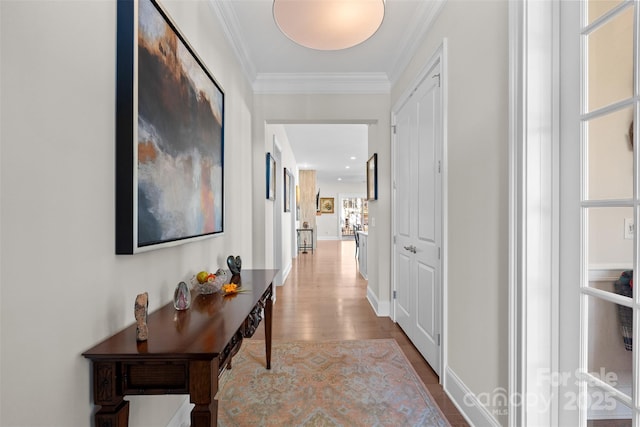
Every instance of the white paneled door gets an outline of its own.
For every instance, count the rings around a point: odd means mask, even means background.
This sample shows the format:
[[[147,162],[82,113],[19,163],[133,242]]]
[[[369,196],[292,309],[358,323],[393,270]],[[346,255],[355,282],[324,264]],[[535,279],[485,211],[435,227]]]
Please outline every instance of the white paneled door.
[[[430,70],[396,113],[395,132],[394,228],[395,232],[394,257],[394,276],[395,292],[394,307],[395,319],[435,371],[440,374],[441,297],[442,290],[441,253],[442,219],[442,181],[441,177],[442,139],[442,115],[440,65],[438,61]]]

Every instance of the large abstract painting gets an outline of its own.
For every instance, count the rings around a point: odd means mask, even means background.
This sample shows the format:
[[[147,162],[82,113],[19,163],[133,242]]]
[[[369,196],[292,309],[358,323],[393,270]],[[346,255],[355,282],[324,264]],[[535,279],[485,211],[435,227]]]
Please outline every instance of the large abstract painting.
[[[116,180],[116,253],[128,254],[186,242],[214,235],[223,232],[223,153],[224,93],[196,54],[158,3],[152,0],[118,0],[118,58]],[[133,26],[136,15],[138,26]]]

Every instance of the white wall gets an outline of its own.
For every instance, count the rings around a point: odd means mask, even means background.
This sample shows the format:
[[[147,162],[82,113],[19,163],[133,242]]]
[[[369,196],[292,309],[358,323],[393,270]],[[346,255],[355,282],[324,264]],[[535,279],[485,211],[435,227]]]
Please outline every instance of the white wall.
[[[164,1],[171,15],[221,84],[226,96],[225,139],[225,234],[216,238],[132,256],[114,256],[114,162],[116,1],[15,1],[0,1],[1,60],[0,207],[0,289],[1,295],[0,426],[51,426],[70,427],[91,425],[93,410],[89,363],[80,354],[103,339],[134,322],[133,305],[136,294],[149,291],[151,311],[170,300],[177,283],[204,267],[223,266],[227,254],[241,254],[247,269],[253,266],[251,247],[252,202],[251,157],[251,91],[214,18],[207,1]],[[130,426],[166,426],[186,396],[132,397]]]
[[[391,102],[393,106],[417,76],[446,36],[448,43],[448,98],[447,151],[448,163],[445,170],[448,180],[448,250],[446,254],[448,261],[448,367],[473,394],[494,392],[501,387],[506,389],[508,384],[508,159],[508,32],[507,1],[448,1],[408,67],[392,90]],[[492,413],[501,424],[506,425],[506,414]]]
[[[294,176],[291,184],[294,190],[297,182],[297,163],[291,148],[289,140],[283,125],[266,125],[265,136],[265,150],[270,151],[272,150],[274,135],[277,140],[281,150],[281,162],[282,168],[287,168]],[[282,259],[283,281],[292,267],[292,258],[297,255],[297,249],[292,249],[293,235],[292,221],[295,221],[295,199],[291,199],[291,211],[282,213],[282,222],[281,226],[282,234]],[[273,261],[272,247],[273,229],[267,226],[266,231],[267,235],[265,251],[266,255],[265,260],[267,265],[272,265]],[[266,200],[265,215],[272,218],[274,203]],[[277,176],[278,187],[277,193],[280,197],[284,192],[283,176]]]
[[[264,183],[265,164],[264,160],[265,138],[265,125],[271,123],[369,123],[368,139],[369,145],[369,155],[378,152],[378,166],[379,200],[369,203],[369,246],[369,265],[377,267],[369,269],[369,287],[379,300],[388,304],[390,299],[390,188],[390,112],[389,95],[384,94],[366,95],[319,94],[301,95],[273,95],[255,94],[254,98],[253,123],[253,153],[254,185],[253,192],[254,208],[253,237],[255,242],[253,256],[256,265],[262,266],[267,256],[264,252],[266,237],[268,233],[262,220],[265,216],[262,190]],[[371,225],[375,219],[376,227]]]
[[[321,191],[320,197],[334,197],[334,214],[323,214],[316,217],[318,240],[338,240],[342,238],[339,227],[340,213],[340,194],[358,195],[364,198],[366,193],[366,183],[361,183],[330,181],[318,181],[318,187]],[[362,167],[364,171],[366,166],[364,161]]]

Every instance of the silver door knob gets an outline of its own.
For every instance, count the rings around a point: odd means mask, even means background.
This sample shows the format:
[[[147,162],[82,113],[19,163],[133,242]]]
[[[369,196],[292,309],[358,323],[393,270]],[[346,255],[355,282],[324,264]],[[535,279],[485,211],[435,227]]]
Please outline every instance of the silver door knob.
[[[404,246],[404,249],[410,251],[411,253],[412,249],[412,246]]]

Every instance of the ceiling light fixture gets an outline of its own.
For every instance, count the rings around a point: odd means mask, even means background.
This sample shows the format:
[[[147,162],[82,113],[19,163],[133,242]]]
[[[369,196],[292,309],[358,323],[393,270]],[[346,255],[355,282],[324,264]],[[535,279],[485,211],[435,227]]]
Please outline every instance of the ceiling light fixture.
[[[282,32],[293,41],[302,46],[318,50],[342,50],[359,44],[370,38],[378,29],[383,22],[385,6],[384,0],[274,0],[273,7],[274,20]]]

